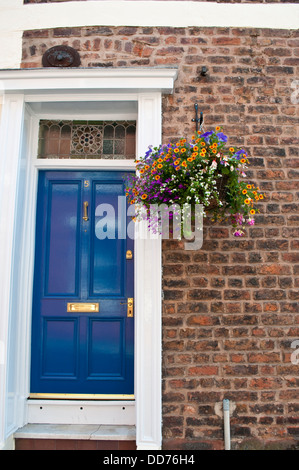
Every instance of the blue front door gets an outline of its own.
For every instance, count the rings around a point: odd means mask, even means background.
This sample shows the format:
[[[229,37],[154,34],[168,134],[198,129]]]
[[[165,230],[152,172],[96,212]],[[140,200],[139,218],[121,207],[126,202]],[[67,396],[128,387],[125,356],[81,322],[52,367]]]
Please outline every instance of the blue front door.
[[[127,301],[134,298],[134,256],[127,258],[128,249],[134,254],[134,242],[126,236],[129,219],[126,214],[126,207],[124,183],[125,172],[95,172],[41,171],[39,177],[37,207],[35,269],[34,282],[32,329],[31,378],[31,394],[132,395],[134,391],[134,319],[132,309],[128,310]]]

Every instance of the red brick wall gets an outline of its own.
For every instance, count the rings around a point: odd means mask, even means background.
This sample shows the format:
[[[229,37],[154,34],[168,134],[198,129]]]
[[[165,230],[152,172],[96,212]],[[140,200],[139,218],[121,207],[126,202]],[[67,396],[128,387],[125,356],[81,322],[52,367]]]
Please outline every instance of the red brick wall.
[[[234,28],[103,27],[99,26],[24,32],[22,67],[40,67],[43,51],[56,44],[66,44],[78,49],[83,67],[130,66],[177,66],[179,71],[173,95],[163,97],[163,140],[184,135],[188,137],[193,133],[194,102],[204,113],[206,131],[213,125],[223,125],[232,145],[244,145],[252,159],[248,175],[267,195],[254,226],[247,229],[245,239],[234,239],[228,226],[205,223],[203,248],[197,252],[184,251],[179,242],[163,241],[163,281],[164,295],[163,318],[163,428],[164,448],[223,448],[222,399],[229,398],[232,405],[231,431],[233,446],[271,446],[282,441],[291,446],[298,437],[299,397],[298,376],[299,366],[291,363],[292,341],[299,339],[299,277],[298,228],[299,216],[298,125],[295,80],[298,75],[298,31]],[[208,75],[202,78],[200,71],[203,65],[208,66]]]

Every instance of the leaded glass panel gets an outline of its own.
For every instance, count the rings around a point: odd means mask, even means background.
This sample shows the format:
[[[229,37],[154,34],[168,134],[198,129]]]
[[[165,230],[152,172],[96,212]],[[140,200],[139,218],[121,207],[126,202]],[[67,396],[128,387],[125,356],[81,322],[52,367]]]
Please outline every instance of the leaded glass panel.
[[[136,123],[132,121],[66,121],[40,120],[38,158],[58,158],[81,159],[89,158],[100,159],[135,159],[135,153]]]

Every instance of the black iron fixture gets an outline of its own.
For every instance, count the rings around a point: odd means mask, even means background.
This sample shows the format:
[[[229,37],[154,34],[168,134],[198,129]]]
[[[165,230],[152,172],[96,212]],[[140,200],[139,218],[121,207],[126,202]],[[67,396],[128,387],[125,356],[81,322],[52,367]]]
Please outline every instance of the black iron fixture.
[[[80,57],[78,52],[74,49],[68,46],[64,45],[59,45],[51,48],[47,50],[44,54],[42,58],[42,63],[43,67],[78,67],[80,64]]]
[[[202,66],[200,74],[202,76],[206,76],[208,72],[208,68],[206,66]]]
[[[195,112],[195,118],[191,121],[196,123],[196,132],[200,131],[202,130],[203,118],[203,112],[200,112],[200,117],[198,117],[198,104],[194,104]]]

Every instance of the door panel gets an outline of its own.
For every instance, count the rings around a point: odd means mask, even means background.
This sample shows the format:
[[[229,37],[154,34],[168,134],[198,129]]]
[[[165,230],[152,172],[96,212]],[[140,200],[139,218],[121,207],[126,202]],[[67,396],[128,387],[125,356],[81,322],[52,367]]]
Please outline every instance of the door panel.
[[[61,320],[60,318],[43,318],[42,365],[42,377],[45,378],[49,377],[56,378],[64,377],[75,378],[77,377],[78,367],[78,362],[76,359],[78,356],[78,320],[76,319]]]
[[[134,297],[134,260],[126,260],[126,251],[135,249],[133,240],[125,237],[127,223],[124,181],[125,172],[88,172],[44,171],[39,176],[36,230],[36,245],[32,329],[31,390],[32,394],[59,394],[134,395],[134,318],[127,317],[127,298]],[[69,303],[94,303],[99,305],[98,311],[73,311],[67,307]],[[109,232],[115,227],[115,237],[111,239],[104,238]]]
[[[93,194],[92,193],[93,205],[95,211],[94,230],[92,226],[91,250],[93,262],[91,268],[90,296],[124,296],[124,285],[125,265],[126,261],[125,256],[125,252],[126,240],[118,239],[118,220],[119,216],[118,207],[118,200],[119,196],[123,196],[123,186],[121,182],[117,184],[108,181],[104,183],[99,183],[95,182],[92,188]],[[114,236],[114,239],[107,238],[101,239],[99,238],[107,232],[108,226],[111,227],[109,235]],[[109,204],[106,215],[104,210],[97,210],[101,204]],[[99,216],[99,212],[105,214],[104,217]]]
[[[47,247],[45,265],[45,296],[70,295],[78,295],[79,250],[80,245],[79,241],[80,233],[79,217],[80,211],[80,182],[62,182],[49,184],[48,191],[48,221],[46,229],[46,245]]]

